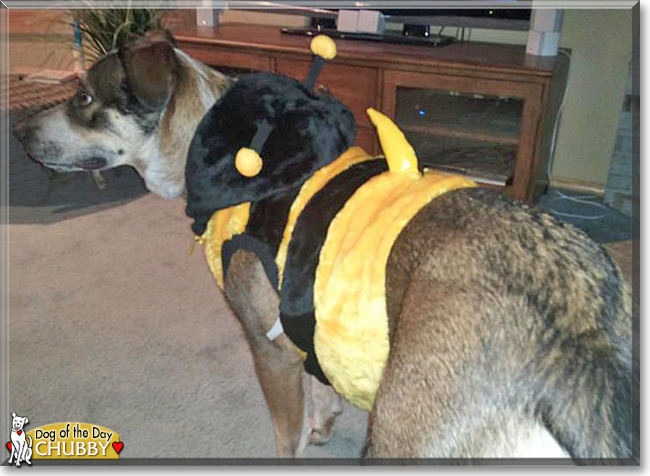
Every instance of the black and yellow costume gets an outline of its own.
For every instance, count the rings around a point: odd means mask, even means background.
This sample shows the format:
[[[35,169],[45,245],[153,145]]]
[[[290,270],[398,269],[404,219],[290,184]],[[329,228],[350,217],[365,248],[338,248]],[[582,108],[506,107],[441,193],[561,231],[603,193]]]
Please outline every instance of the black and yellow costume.
[[[306,354],[305,369],[333,387],[352,403],[365,410],[370,410],[389,351],[388,326],[384,293],[386,264],[393,242],[412,217],[433,198],[450,190],[474,185],[462,177],[419,170],[415,153],[399,130],[388,118],[373,110],[367,111],[378,129],[385,157],[370,157],[354,144],[355,124],[349,109],[333,98],[316,96],[302,84],[282,76],[260,74],[241,79],[208,113],[199,126],[191,146],[186,173],[188,193],[187,214],[194,219],[193,230],[205,246],[206,258],[220,287],[231,256],[240,248],[256,253],[280,297],[280,315],[285,334]],[[263,140],[252,153],[254,162],[238,157],[238,152],[259,141],[261,135]]]

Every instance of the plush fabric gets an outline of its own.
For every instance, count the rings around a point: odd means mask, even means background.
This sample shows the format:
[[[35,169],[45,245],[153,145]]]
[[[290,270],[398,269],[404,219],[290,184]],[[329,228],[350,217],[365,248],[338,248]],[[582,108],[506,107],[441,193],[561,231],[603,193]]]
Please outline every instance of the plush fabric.
[[[338,393],[360,409],[369,411],[372,407],[390,347],[385,292],[386,266],[393,244],[402,230],[422,207],[438,196],[451,190],[476,186],[473,182],[463,177],[429,172],[420,175],[415,164],[415,174],[410,170],[402,172],[388,171],[372,178],[359,187],[330,224],[324,244],[320,252],[313,290],[316,324],[314,338],[315,351],[324,372]]]
[[[354,121],[349,109],[332,97],[319,98],[293,79],[260,73],[240,80],[204,117],[191,144],[186,171],[188,198],[187,213],[194,221],[192,228],[206,246],[206,257],[219,285],[223,287],[223,277],[232,255],[239,249],[251,250],[261,260],[269,279],[280,295],[280,316],[286,335],[306,354],[305,369],[324,383],[331,383],[348,401],[367,411],[371,408],[389,350],[385,292],[385,268],[394,240],[416,212],[433,198],[455,188],[473,186],[472,182],[461,177],[428,173],[422,174],[414,151],[399,128],[383,114],[369,109],[370,120],[377,126],[387,158],[373,159],[360,149],[349,149],[355,138]],[[248,167],[234,165],[239,151],[249,148],[261,157],[262,167],[258,174],[248,173]]]
[[[255,253],[261,262],[270,281],[281,297],[281,318],[285,332],[298,348],[305,352],[305,369],[324,383],[329,384],[317,360],[313,345],[315,321],[312,294],[313,286],[319,251],[325,238],[329,223],[356,189],[372,176],[387,170],[386,161],[369,156],[359,147],[353,147],[336,160],[314,174],[300,189],[299,193],[294,190],[276,195],[252,204],[246,203],[214,212],[200,241],[205,245],[206,259],[217,282],[223,290],[223,281],[232,255],[238,250],[243,249]],[[279,271],[276,265],[280,239],[288,236],[287,245],[288,250]],[[278,277],[285,275],[285,282],[281,288]]]
[[[355,142],[356,128],[353,116],[347,107],[332,97],[315,95],[297,81],[283,76],[261,73],[242,78],[209,110],[197,128],[189,150],[186,171],[187,204],[186,214],[195,220],[192,227],[195,234],[202,235],[209,219],[215,211],[244,202],[256,202],[291,189],[302,183],[315,171],[338,157]],[[269,123],[273,129],[260,152],[263,162],[261,172],[255,177],[245,177],[236,170],[234,163],[236,153],[243,147],[249,147],[252,139],[263,123]]]
[[[244,232],[248,224],[250,216],[250,203],[247,202],[239,205],[215,212],[206,227],[206,229],[202,236],[198,237],[197,241],[205,246],[204,251],[210,269],[219,287],[224,290],[224,270],[222,262],[222,250],[224,242],[235,236]]]
[[[332,178],[356,164],[362,162],[377,159],[370,156],[358,146],[354,146],[349,149],[335,161],[318,170],[302,185],[299,195],[296,197],[291,206],[282,238],[277,254],[276,261],[277,266],[280,271],[280,286],[282,282],[283,271],[286,262],[289,243],[292,237],[295,224],[298,218],[313,196],[321,190]]]
[[[322,370],[314,348],[315,319],[313,293],[315,276],[319,261],[320,250],[325,240],[330,223],[347,201],[362,184],[370,178],[385,171],[387,167],[384,160],[374,160],[354,165],[331,180],[309,201],[295,224],[288,250],[280,292],[280,316],[286,335],[300,348],[309,354],[305,364],[306,370],[324,383],[330,382]]]

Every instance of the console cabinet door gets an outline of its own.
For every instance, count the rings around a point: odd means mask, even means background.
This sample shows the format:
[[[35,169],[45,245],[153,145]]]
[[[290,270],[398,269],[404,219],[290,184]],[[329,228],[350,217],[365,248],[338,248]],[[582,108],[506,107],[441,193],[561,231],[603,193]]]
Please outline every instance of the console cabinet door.
[[[378,149],[374,127],[366,113],[368,107],[377,107],[376,102],[378,94],[378,69],[365,67],[353,66],[345,64],[327,63],[323,68],[314,87],[315,94],[331,94],[349,107],[355,118],[357,126],[357,144],[369,153],[374,154]],[[303,83],[306,79],[313,61],[301,60],[289,58],[277,58],[276,63],[276,72],[297,79]]]
[[[203,62],[227,74],[236,75],[240,75],[249,72],[271,72],[273,68],[272,60],[268,55],[261,52],[246,52],[230,48],[224,48],[206,44],[184,44],[182,47],[183,51],[199,61]]]
[[[432,168],[467,174],[486,186],[497,187],[522,200],[531,200],[533,191],[531,185],[539,159],[537,143],[540,132],[543,92],[543,84],[448,75],[385,70],[383,78],[383,94],[382,101],[384,112],[393,117],[416,150],[421,163]]]

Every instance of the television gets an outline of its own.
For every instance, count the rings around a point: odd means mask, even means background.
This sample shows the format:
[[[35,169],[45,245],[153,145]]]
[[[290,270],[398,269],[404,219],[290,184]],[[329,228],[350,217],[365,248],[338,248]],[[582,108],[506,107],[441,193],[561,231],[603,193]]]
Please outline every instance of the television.
[[[481,4],[494,4],[492,8],[480,7],[482,8],[469,7],[449,9],[427,8],[410,8],[406,7],[392,8],[368,8],[382,12],[388,24],[420,25],[425,26],[493,29],[526,31],[529,29],[532,10],[527,4],[513,0],[497,0],[493,2],[481,2]],[[330,28],[335,26],[338,9],[314,9],[310,11],[306,9],[298,13],[306,13],[317,23],[327,24]],[[516,7],[516,8],[505,8],[505,6]],[[522,6],[517,8],[517,3]],[[476,1],[471,4],[476,5]]]
[[[322,31],[339,38],[357,39],[411,43],[423,42],[439,45],[447,44],[457,38],[465,39],[464,30],[472,28],[529,31],[531,13],[531,2],[519,0],[486,0],[479,2],[468,0],[467,7],[462,7],[463,1],[453,2],[454,8],[434,8],[435,2],[430,2],[432,8],[422,8],[423,1],[417,8],[398,6],[401,2],[345,2],[346,9],[351,9],[348,4],[363,6],[362,9],[379,10],[384,16],[386,27],[384,35],[342,33],[336,31],[336,21],[340,8],[315,8],[308,6],[309,2],[292,1],[288,2],[260,2],[258,10],[269,12],[298,14],[310,17],[310,28],[302,29],[283,29],[283,33],[314,35]],[[342,2],[324,2],[325,5],[340,6]],[[451,28],[462,30],[461,35],[450,31]],[[386,3],[392,6],[385,9]]]
[[[453,9],[419,8],[380,8],[388,22],[401,23],[407,25],[427,25],[439,27],[482,28],[489,29],[500,29],[528,31],[530,24],[531,8],[503,8],[502,5],[515,6],[517,1],[496,1],[493,8],[457,8]]]

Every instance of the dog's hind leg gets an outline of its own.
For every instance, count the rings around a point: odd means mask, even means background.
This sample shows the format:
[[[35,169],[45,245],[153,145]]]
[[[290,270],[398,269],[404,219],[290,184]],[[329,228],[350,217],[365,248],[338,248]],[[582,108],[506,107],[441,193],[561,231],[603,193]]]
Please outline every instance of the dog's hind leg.
[[[255,370],[270,412],[274,428],[278,457],[299,457],[307,444],[307,417],[303,386],[303,362],[295,347],[284,333],[271,342],[265,335],[279,317],[279,297],[268,280],[262,265],[253,253],[239,250],[232,256],[225,280],[225,293],[232,309],[242,325],[253,356]]]
[[[369,419],[368,438],[365,456],[371,458],[459,457],[459,439],[465,439],[458,432],[466,432],[470,424],[466,417],[475,405],[471,387],[467,385],[467,372],[472,372],[471,360],[479,343],[470,322],[478,306],[472,299],[456,289],[439,282],[431,282],[414,278],[406,291],[399,316],[391,337],[391,350]]]
[[[516,453],[517,436],[536,427],[525,412],[526,394],[520,394],[514,370],[518,364],[517,342],[507,342],[513,339],[500,322],[503,316],[514,315],[509,303],[501,304],[482,289],[437,279],[429,279],[416,272],[408,286],[391,337],[391,349],[370,416],[365,456],[369,458],[462,458],[509,457]]]
[[[327,443],[331,438],[334,432],[334,424],[337,416],[341,414],[343,410],[342,401],[341,397],[337,394],[331,386],[322,384],[316,377],[310,377],[311,387],[311,394],[313,405],[313,415],[310,419],[310,424],[309,443],[320,445]]]

